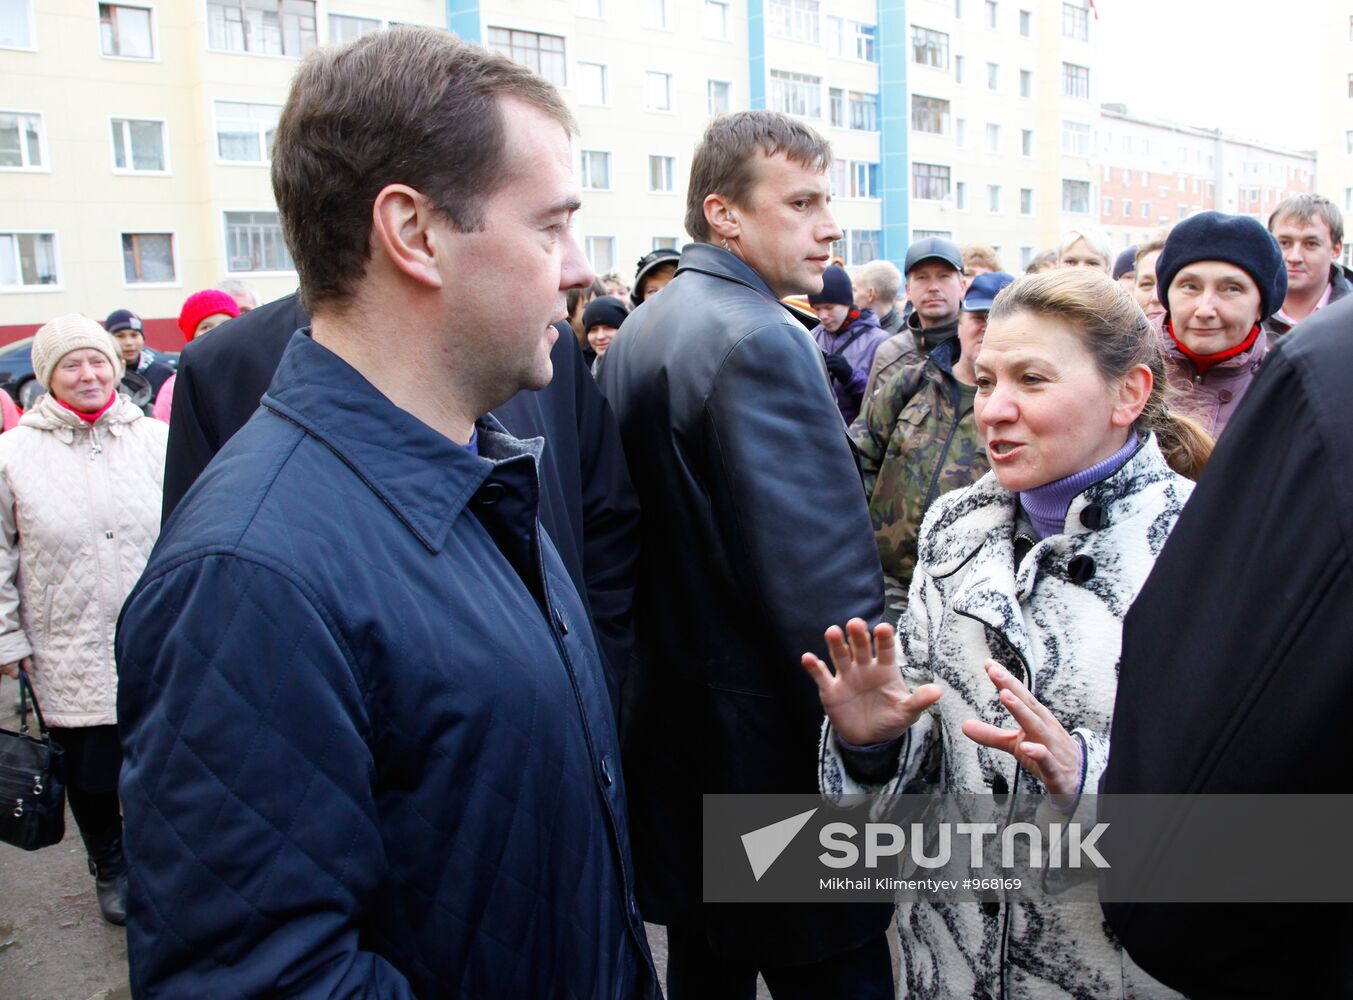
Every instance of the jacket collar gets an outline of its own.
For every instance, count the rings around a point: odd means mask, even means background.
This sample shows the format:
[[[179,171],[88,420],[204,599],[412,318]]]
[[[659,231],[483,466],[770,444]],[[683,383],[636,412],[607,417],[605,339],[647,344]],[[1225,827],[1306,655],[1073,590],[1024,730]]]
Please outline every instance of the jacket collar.
[[[732,253],[712,244],[698,243],[687,244],[682,251],[678,268],[678,274],[684,271],[694,271],[733,281],[755,290],[788,311],[766,282],[744,261]]]
[[[478,457],[397,406],[339,356],[313,341],[307,328],[294,333],[261,405],[320,440],[363,481],[432,553],[440,551],[455,520],[480,489],[496,477],[522,478],[527,463],[534,479],[536,462],[543,450],[543,438],[520,440],[509,434],[491,413],[478,420]]]
[[[920,349],[926,352],[933,350],[939,345],[957,336],[958,316],[948,323],[927,328],[922,328],[918,312],[913,312],[908,316],[905,324],[906,328],[912,332]]]
[[[967,566],[971,568],[951,597],[953,610],[997,629],[1028,661],[1031,655],[1018,604],[1033,592],[1041,556],[1069,551],[1083,543],[1086,537],[1126,515],[1127,501],[1151,484],[1174,476],[1152,434],[1147,437],[1123,466],[1103,480],[1088,487],[1071,502],[1063,533],[1038,541],[1017,567],[1013,553],[1018,499],[1002,487],[990,471],[942,509],[923,537],[917,561],[935,578],[945,579]],[[1086,512],[1092,505],[1101,508],[1091,516]]]
[[[1209,368],[1203,379],[1214,373],[1230,376],[1239,375],[1257,368],[1267,355],[1269,348],[1268,331],[1261,322],[1259,334],[1250,348]],[[1168,318],[1168,314],[1161,322],[1158,328],[1165,351],[1175,364],[1183,367],[1185,372],[1196,373],[1193,363],[1181,350],[1164,325]]]
[[[40,397],[20,419],[20,425],[57,433],[58,437],[66,443],[73,441],[76,434],[90,429],[91,425],[83,421],[74,413],[61,406],[49,392]],[[139,419],[146,419],[145,414],[124,395],[119,394],[117,400],[92,426],[100,430],[106,430],[115,437],[119,437],[127,425]]]

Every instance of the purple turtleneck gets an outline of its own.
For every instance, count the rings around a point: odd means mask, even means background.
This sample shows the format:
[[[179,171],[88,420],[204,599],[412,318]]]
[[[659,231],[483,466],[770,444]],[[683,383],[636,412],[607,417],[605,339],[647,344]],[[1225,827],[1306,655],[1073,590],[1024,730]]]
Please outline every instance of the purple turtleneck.
[[[1111,456],[1098,464],[1067,477],[1018,493],[1019,500],[1040,540],[1065,531],[1065,521],[1072,500],[1089,487],[1107,478],[1123,466],[1140,445],[1136,434],[1130,434],[1124,446]]]

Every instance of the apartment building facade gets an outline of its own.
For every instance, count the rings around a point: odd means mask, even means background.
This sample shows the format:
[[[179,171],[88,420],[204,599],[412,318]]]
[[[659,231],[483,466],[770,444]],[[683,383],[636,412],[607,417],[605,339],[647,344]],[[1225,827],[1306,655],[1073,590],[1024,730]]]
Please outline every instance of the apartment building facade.
[[[1215,210],[1252,216],[1265,224],[1272,210],[1286,197],[1315,190],[1316,157],[1312,152],[1287,150],[1209,130],[1131,114],[1124,105],[1105,105],[1101,109],[1096,159],[1100,175],[1099,221],[1116,248],[1144,242],[1198,211]]]
[[[1319,74],[1320,128],[1316,173],[1318,189],[1342,208],[1347,222],[1353,219],[1353,4],[1345,0],[1325,0],[1323,8],[1322,42]],[[1344,265],[1353,266],[1353,243],[1346,232],[1342,258]]]

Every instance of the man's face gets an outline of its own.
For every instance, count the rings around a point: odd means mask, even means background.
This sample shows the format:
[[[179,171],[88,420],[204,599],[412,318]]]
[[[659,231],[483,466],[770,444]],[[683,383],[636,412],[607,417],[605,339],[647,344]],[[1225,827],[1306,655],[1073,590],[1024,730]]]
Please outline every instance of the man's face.
[[[994,273],[993,269],[982,264],[978,263],[965,264],[964,273],[964,277],[969,280],[979,275],[989,273]]]
[[[957,315],[964,288],[964,280],[961,273],[945,262],[937,259],[922,260],[908,272],[906,280],[906,293],[908,300],[912,302],[923,327],[941,326],[954,320]]]
[[[856,283],[853,292],[853,298],[855,307],[861,309],[874,308],[874,304],[878,298],[878,294],[876,290],[869,286],[858,283]]]
[[[976,358],[982,345],[987,326],[988,311],[960,311],[957,333],[960,343],[960,356],[971,360]]]
[[[830,303],[823,303],[815,307],[815,311],[821,323],[828,332],[835,333],[841,329],[850,311],[850,307],[842,304]]]
[[[745,206],[732,206],[731,213],[741,226],[735,242],[739,255],[768,284],[777,297],[821,292],[823,275],[830,262],[831,245],[843,235],[829,209],[830,193],[828,176],[778,153],[770,158],[757,153],[757,178]]]
[[[1342,250],[1342,244],[1333,244],[1328,227],[1322,218],[1316,217],[1308,222],[1291,216],[1285,216],[1276,221],[1272,232],[1282,251],[1285,262],[1289,294],[1295,293],[1299,295],[1322,292],[1328,282],[1331,266]]]
[[[456,232],[447,220],[435,220],[429,236],[449,249],[439,255],[449,338],[456,343],[455,355],[463,378],[478,391],[479,402],[497,406],[521,389],[540,389],[552,379],[550,349],[558,334],[551,324],[565,319],[567,290],[589,286],[594,276],[570,229],[573,215],[579,206],[578,187],[572,171],[569,136],[558,122],[528,104],[510,98],[499,100],[505,124],[505,162],[511,170],[498,189],[483,202],[481,230],[468,233]]]
[[[144,339],[142,331],[129,328],[124,328],[113,333],[112,336],[119,346],[123,360],[129,366],[139,365],[140,355],[144,345]]]

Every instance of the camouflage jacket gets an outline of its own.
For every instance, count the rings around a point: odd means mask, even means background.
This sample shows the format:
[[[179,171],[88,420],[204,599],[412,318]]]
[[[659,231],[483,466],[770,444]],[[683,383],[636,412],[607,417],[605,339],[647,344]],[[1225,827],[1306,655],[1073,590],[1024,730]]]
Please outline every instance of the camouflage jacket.
[[[956,338],[937,347],[927,359],[920,359],[896,373],[882,390],[869,400],[849,432],[860,453],[866,493],[884,574],[888,617],[894,622],[904,607],[917,555],[917,536],[926,510],[940,494],[975,483],[989,468],[985,447],[970,406],[959,412],[961,398],[959,384],[952,374],[952,360],[959,344]]]

